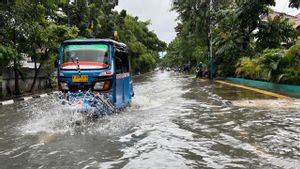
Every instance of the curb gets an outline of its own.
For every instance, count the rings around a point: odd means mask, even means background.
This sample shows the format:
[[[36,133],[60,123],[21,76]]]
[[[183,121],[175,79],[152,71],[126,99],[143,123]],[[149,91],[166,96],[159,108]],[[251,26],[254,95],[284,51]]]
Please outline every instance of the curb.
[[[6,105],[9,105],[14,104],[14,100],[6,100],[8,101],[4,101],[0,103],[0,105],[4,105],[2,106]]]
[[[17,98],[13,100],[15,101],[26,101],[32,99],[34,97],[21,97],[23,98]]]
[[[220,79],[222,80],[233,83],[241,85],[243,85],[259,89],[263,90],[270,91],[281,94],[282,95],[286,95],[291,97],[300,98],[300,85],[296,85],[284,84],[275,83],[264,81],[248,79],[241,78],[237,78],[229,77],[230,78]]]
[[[260,89],[259,89],[252,87],[247,86],[233,83],[227,82],[220,80],[215,80],[215,82],[225,85],[232,86],[245,89],[253,91],[259,93],[266,95],[267,95],[281,99],[292,100],[292,98],[288,96],[283,95],[276,93]]]
[[[17,98],[16,99],[12,99],[0,102],[0,106],[11,105],[17,102],[24,101],[26,101],[37,98],[44,98],[49,96],[53,94],[58,94],[59,92],[57,91],[53,91],[55,92],[51,92],[37,95],[30,96]]]

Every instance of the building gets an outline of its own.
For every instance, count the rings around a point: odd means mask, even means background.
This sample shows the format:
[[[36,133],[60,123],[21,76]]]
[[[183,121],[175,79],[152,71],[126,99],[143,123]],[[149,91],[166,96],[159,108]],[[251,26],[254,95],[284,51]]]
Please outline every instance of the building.
[[[24,68],[34,69],[35,67],[34,63],[29,55],[25,54],[22,54],[22,60],[19,62],[21,62],[21,66]],[[39,67],[40,63],[37,63],[37,67]]]
[[[268,18],[269,16],[272,20],[273,19],[277,16],[280,16],[287,19],[292,23],[293,23],[293,27],[298,30],[300,30],[300,13],[295,16],[280,12],[274,11],[273,11],[267,16],[263,16],[263,20],[265,20],[265,22]]]

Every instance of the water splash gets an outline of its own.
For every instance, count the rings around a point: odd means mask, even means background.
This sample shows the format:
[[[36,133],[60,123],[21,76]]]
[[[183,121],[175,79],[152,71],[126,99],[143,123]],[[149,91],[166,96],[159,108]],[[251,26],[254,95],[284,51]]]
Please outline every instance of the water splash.
[[[106,104],[99,100],[98,95],[92,92],[87,92],[69,93],[65,94],[61,92],[53,95],[46,99],[42,99],[34,103],[30,103],[19,111],[28,111],[28,119],[23,126],[19,127],[23,134],[51,133],[69,133],[72,135],[77,133],[81,133],[86,130],[95,126],[95,123],[99,118],[104,119],[109,116],[113,114],[118,112],[118,110],[111,111]],[[109,101],[109,95],[103,95]]]
[[[112,101],[112,99],[111,95],[107,94],[101,94],[94,92],[89,91],[85,92],[84,92],[78,91],[80,92],[73,93],[69,93],[65,94],[61,92],[57,94],[57,96],[62,104],[65,105],[67,104],[73,106],[79,106],[80,108],[80,112],[84,113],[87,117],[97,118],[101,116],[105,116],[110,115],[118,111],[113,105],[111,99]]]

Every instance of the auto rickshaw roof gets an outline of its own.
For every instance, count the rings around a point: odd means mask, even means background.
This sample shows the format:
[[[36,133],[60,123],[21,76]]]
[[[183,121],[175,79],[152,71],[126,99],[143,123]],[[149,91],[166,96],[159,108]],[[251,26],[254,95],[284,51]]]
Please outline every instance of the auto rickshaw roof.
[[[126,50],[127,52],[127,45],[123,43],[115,41],[116,40],[108,39],[74,39],[70,40],[67,40],[62,43],[62,44],[71,43],[106,43],[114,45],[114,46],[120,50]]]

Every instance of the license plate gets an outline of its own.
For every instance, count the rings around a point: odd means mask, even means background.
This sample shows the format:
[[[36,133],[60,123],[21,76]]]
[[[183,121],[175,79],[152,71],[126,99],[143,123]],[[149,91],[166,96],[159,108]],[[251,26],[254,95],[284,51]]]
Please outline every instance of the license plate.
[[[80,75],[76,76],[72,76],[72,82],[75,83],[81,83],[88,82],[88,76],[86,75]]]

